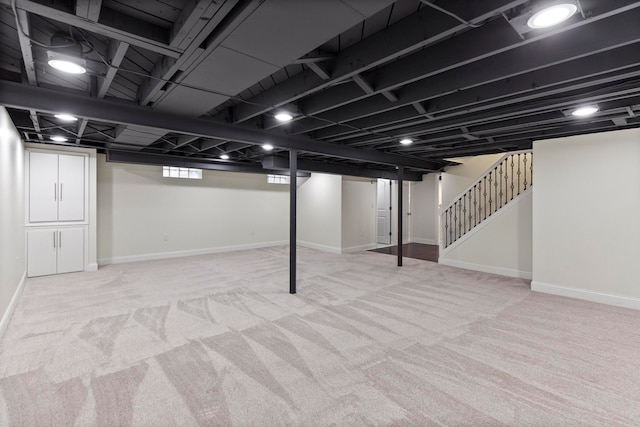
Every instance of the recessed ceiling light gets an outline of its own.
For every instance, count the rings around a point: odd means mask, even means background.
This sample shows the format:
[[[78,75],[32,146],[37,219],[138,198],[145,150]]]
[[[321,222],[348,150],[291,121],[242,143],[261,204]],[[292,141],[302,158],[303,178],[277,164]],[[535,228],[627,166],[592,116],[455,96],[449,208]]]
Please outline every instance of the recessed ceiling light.
[[[273,150],[274,147],[270,144],[265,144],[261,147],[266,151],[270,151]]]
[[[570,3],[564,3],[558,4],[546,8],[536,13],[528,20],[527,25],[531,28],[535,29],[551,27],[565,21],[575,14],[577,10],[577,5]]]
[[[284,112],[280,112],[274,116],[278,121],[285,122],[291,121],[293,117],[290,113]]]
[[[50,139],[57,142],[65,142],[69,140],[65,137],[56,135],[57,136],[51,136]]]
[[[86,73],[86,68],[79,64],[68,60],[58,59],[51,59],[47,62],[50,66],[61,71],[72,74],[82,74]]]
[[[76,117],[69,114],[61,113],[63,114],[55,114],[55,117],[60,120],[70,122],[77,121],[77,119]]]
[[[579,117],[583,117],[591,115],[600,110],[597,106],[584,106],[576,109],[572,112],[572,115]]]
[[[399,141],[401,145],[409,145],[413,143],[413,140],[409,138],[404,138]]]
[[[231,157],[227,154],[222,154],[221,156],[220,154],[220,159],[227,160]]]

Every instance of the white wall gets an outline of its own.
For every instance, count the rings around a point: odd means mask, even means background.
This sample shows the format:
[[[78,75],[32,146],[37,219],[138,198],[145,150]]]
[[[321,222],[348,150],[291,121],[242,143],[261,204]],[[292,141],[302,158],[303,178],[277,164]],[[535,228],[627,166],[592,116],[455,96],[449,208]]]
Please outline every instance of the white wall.
[[[342,235],[341,252],[345,253],[376,248],[376,199],[377,195],[376,180],[351,177],[344,176],[342,180]]]
[[[531,279],[532,273],[532,192],[539,188],[532,188],[510,202],[476,227],[461,240],[442,251],[438,262],[446,265],[520,278]]]
[[[504,153],[451,159],[462,164],[446,168],[446,171],[442,173],[442,207],[445,208],[451,203],[477,179],[490,167],[504,155]]]
[[[415,182],[411,182],[411,241],[418,243],[431,244],[437,244],[438,189],[438,174],[428,174],[423,176],[423,181]]]
[[[340,253],[342,245],[342,177],[338,175],[312,173],[310,178],[302,180],[298,187],[297,238],[299,244],[331,252]]]
[[[534,153],[533,262],[533,290],[576,297],[640,309],[640,130],[635,129],[534,142]]]
[[[265,175],[221,172],[204,170],[202,180],[162,178],[162,166],[107,163],[104,155],[98,155],[98,258],[100,263],[131,261],[257,247],[287,243],[289,218],[289,185],[267,184]]]
[[[26,267],[25,258],[24,209],[24,145],[5,108],[0,106],[0,320],[0,337],[6,327],[13,309],[17,302],[24,279]]]

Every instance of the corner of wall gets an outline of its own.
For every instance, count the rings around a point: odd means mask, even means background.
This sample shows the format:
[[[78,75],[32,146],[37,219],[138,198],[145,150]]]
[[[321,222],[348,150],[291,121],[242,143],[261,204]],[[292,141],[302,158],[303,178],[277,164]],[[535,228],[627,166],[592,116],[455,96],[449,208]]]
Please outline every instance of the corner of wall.
[[[3,318],[0,322],[0,337],[6,328],[20,297],[26,278],[26,268],[24,195],[25,175],[25,146],[6,109],[0,105],[0,173],[2,177],[2,184],[0,189],[0,314]]]
[[[0,322],[0,339],[2,338],[6,330],[20,298],[22,294],[26,280],[26,270],[25,270],[16,289],[10,302],[6,309]]]

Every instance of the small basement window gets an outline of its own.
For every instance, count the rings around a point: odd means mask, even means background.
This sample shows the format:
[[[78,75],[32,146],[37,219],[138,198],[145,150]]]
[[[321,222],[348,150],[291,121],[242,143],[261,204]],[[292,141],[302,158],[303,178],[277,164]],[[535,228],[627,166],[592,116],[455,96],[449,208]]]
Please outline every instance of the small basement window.
[[[202,169],[165,166],[163,166],[163,177],[179,178],[196,179],[202,179]]]
[[[290,178],[289,176],[281,175],[275,175],[269,174],[267,177],[267,182],[270,184],[289,184],[290,182]]]

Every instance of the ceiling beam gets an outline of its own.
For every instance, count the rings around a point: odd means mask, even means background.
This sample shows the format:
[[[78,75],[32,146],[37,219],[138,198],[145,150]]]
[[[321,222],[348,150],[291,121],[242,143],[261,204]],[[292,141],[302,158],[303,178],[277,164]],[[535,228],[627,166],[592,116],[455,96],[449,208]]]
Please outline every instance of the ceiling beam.
[[[309,62],[305,64],[319,77],[323,80],[328,80],[330,79],[330,75],[328,71],[329,70],[326,70],[324,66],[319,64],[316,62]]]
[[[179,137],[178,138],[175,145],[169,149],[164,151],[164,153],[167,153],[172,150],[181,148],[190,144],[196,141],[201,138],[199,136],[187,135],[183,135]]]
[[[108,58],[110,65],[107,70],[105,76],[97,76],[97,88],[95,96],[98,98],[104,98],[106,95],[116,75],[118,69],[129,47],[128,43],[115,40],[111,40],[109,45]],[[78,121],[76,143],[80,143],[88,122],[85,118]]]
[[[182,51],[171,47],[159,39],[148,37],[154,35],[143,36],[102,23],[93,22],[85,18],[65,12],[61,10],[43,5],[30,0],[15,0],[17,9],[32,13],[43,17],[52,20],[75,27],[83,29],[96,34],[111,38],[167,56],[175,58],[179,57]],[[0,4],[11,6],[12,0],[0,0]],[[110,12],[112,15],[116,14],[115,10]],[[113,24],[122,25],[116,22]]]
[[[75,11],[76,15],[94,22],[97,22],[99,18],[102,4],[102,0],[76,0],[76,7]]]
[[[344,80],[418,49],[448,38],[458,32],[468,29],[468,25],[459,22],[448,16],[426,7],[383,30],[346,49],[337,56],[334,63],[331,79],[325,80],[319,77],[311,70],[306,70],[250,99],[251,103],[236,106],[236,123],[245,121],[278,107],[327,88],[339,81]],[[463,15],[466,20],[474,24],[479,24],[529,0],[487,0],[472,2],[465,0],[448,0],[447,6],[451,11]]]
[[[184,53],[177,58],[162,58],[155,63],[150,73],[151,77],[146,79],[139,87],[138,100],[140,105],[147,105],[153,101],[157,101],[157,96],[169,80],[179,71],[184,71],[185,77],[204,58],[218,46],[260,3],[243,0],[241,6],[237,6],[239,0],[231,0],[218,4],[209,0],[205,1],[201,0],[197,2],[191,2],[192,6],[184,9],[178,21],[173,25],[171,33],[172,37],[171,44],[179,45],[184,47]],[[189,26],[194,20],[197,25]],[[200,48],[203,44],[207,44],[205,49]],[[188,62],[188,68],[183,69]]]
[[[108,150],[106,154],[107,162],[157,165],[194,168],[219,171],[243,173],[288,175],[280,170],[276,170],[266,169],[257,165],[251,165],[235,164],[231,162],[218,160],[209,162],[197,159],[136,152],[127,152],[112,150]],[[309,177],[309,173],[301,172],[296,175],[302,177]]]
[[[16,26],[18,35],[18,39],[23,60],[24,70],[28,83],[31,85],[37,86],[38,85],[34,59],[30,40],[31,32],[30,20],[27,12],[21,10],[17,10],[16,18]],[[29,117],[39,140],[43,141],[39,120],[37,113],[34,109],[29,109]],[[23,31],[19,31],[21,27]]]
[[[565,33],[551,44],[544,42],[525,45],[520,48],[501,53],[459,68],[408,84],[398,91],[399,102],[391,104],[378,97],[372,97],[333,109],[315,117],[332,122],[347,123],[357,119],[378,114],[419,102],[424,102],[462,90],[536,71],[543,68],[639,42],[640,38],[640,10],[636,9],[626,13],[614,16],[606,20],[601,20]],[[300,126],[296,130],[301,133],[317,130],[318,124],[314,120],[308,127]],[[307,103],[302,101],[300,108],[308,114],[313,114]]]
[[[330,60],[335,59],[336,55],[332,53],[321,52],[317,50],[304,56],[298,59],[293,62],[295,64],[306,64],[326,61]]]
[[[316,161],[302,159],[298,159],[298,170],[313,172],[333,174],[358,177],[363,177],[375,179],[379,178],[397,180],[398,178],[398,173],[394,171],[382,170],[341,164]],[[267,156],[262,159],[262,167],[274,170],[288,170],[288,156]],[[408,181],[422,181],[422,173],[405,171],[404,179]]]
[[[199,143],[199,145],[198,149],[202,152],[203,152],[219,147],[227,142],[228,141],[222,141],[209,139],[205,139]],[[221,149],[219,149],[220,153],[224,151]]]
[[[352,80],[367,94],[371,94],[375,93],[375,90],[372,85],[363,78],[360,74],[355,74],[357,75],[352,76]]]
[[[31,35],[31,28],[28,13],[22,10],[17,10],[16,23],[16,27],[18,35],[18,39],[23,60],[24,68],[28,82],[32,85],[37,85],[37,78],[31,43],[29,39]],[[24,34],[20,29],[21,27],[24,32]]]
[[[0,104],[19,109],[33,109],[50,113],[61,111],[66,111],[79,117],[116,124],[140,126],[166,131],[211,138],[225,139],[255,145],[261,145],[268,142],[276,147],[284,149],[292,149],[338,157],[391,165],[400,165],[428,171],[440,170],[440,164],[413,157],[395,155],[373,150],[362,150],[340,145],[316,141],[310,138],[293,135],[285,135],[241,126],[201,119],[182,116],[154,110],[124,102],[98,99],[58,90],[41,88],[0,80]]]
[[[108,90],[116,75],[118,67],[120,66],[124,58],[129,47],[128,43],[120,41],[112,40],[109,45],[108,59],[110,64],[104,77],[102,76],[98,76],[98,86],[97,97],[101,98],[105,97]]]

